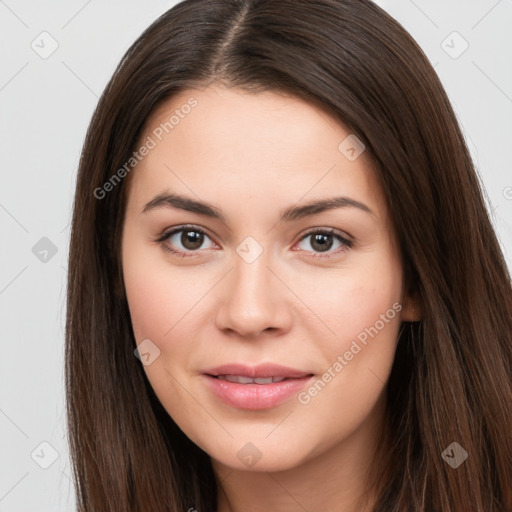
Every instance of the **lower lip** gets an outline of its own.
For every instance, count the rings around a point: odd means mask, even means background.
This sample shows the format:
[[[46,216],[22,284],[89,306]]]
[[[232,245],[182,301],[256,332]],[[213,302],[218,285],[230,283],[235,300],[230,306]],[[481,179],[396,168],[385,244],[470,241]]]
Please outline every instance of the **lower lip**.
[[[301,378],[292,378],[281,381],[268,384],[243,384],[235,383],[213,377],[209,375],[204,375],[206,382],[209,387],[218,398],[229,405],[239,409],[256,410],[266,409],[274,407],[285,401],[293,395],[299,393],[302,388],[311,380],[313,376],[308,376]]]

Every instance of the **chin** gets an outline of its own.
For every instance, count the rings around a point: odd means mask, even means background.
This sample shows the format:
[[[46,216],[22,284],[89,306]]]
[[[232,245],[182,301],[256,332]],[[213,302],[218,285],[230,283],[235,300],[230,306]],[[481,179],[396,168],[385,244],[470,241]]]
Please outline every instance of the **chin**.
[[[253,442],[249,441],[243,442],[233,442],[233,446],[225,449],[206,450],[214,461],[233,470],[238,470],[256,472],[274,472],[290,470],[301,465],[307,458],[307,454],[298,451],[296,445],[291,445],[285,446],[284,440],[281,444],[281,449],[271,446],[267,443],[255,441]]]

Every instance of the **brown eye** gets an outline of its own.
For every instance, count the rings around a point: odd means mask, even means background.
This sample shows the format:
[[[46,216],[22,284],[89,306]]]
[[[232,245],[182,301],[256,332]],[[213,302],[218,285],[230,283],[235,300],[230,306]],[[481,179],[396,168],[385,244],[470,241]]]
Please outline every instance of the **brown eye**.
[[[189,230],[183,230],[180,238],[180,243],[186,248],[184,249],[193,250],[197,249],[203,244],[204,234],[197,231]]]
[[[198,250],[205,247],[203,247],[205,239],[209,239],[208,235],[200,229],[193,227],[181,227],[164,234],[157,240],[163,244],[162,245],[165,250],[179,254],[187,255],[186,253],[200,252]],[[205,248],[210,248],[214,246],[213,242],[209,247]]]
[[[332,247],[333,243],[332,236],[331,234],[318,233],[310,236],[312,236],[311,245],[314,249],[322,252],[327,251]]]
[[[301,243],[309,239],[309,243],[307,245],[312,248],[314,253],[321,255],[321,253],[330,253],[326,256],[328,257],[332,254],[336,254],[345,250],[353,246],[352,242],[339,234],[336,233],[332,230],[317,230],[308,233],[301,239]],[[329,252],[336,243],[338,244],[334,251]],[[308,247],[301,249],[308,251]]]

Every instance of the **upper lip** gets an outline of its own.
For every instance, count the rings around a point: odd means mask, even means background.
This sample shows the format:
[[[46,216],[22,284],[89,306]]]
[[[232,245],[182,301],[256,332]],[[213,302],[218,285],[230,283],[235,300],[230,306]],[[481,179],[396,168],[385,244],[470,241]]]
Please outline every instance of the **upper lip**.
[[[226,375],[242,376],[254,378],[282,377],[295,378],[300,378],[312,375],[311,373],[280,365],[271,363],[262,364],[254,366],[250,366],[242,364],[233,363],[219,366],[204,371],[205,374],[213,376]]]

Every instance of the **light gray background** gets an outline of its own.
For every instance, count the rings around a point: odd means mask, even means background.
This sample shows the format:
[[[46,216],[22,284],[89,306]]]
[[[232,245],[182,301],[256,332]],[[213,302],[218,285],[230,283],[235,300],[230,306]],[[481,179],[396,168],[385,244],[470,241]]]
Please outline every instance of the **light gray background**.
[[[56,0],[50,1],[0,0],[0,173],[0,222],[2,237],[0,285],[1,352],[0,363],[0,512],[55,512],[75,510],[65,433],[63,378],[63,343],[69,223],[79,154],[88,123],[99,96],[124,52],[150,22],[177,2],[121,0]],[[434,0],[378,0],[378,4],[399,20],[420,44],[437,71],[451,99],[487,191],[496,228],[510,269],[512,265],[512,30],[512,0]],[[48,57],[53,44],[59,47]]]

